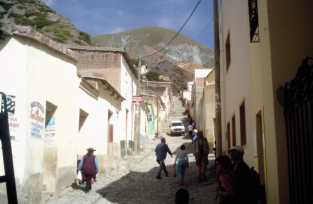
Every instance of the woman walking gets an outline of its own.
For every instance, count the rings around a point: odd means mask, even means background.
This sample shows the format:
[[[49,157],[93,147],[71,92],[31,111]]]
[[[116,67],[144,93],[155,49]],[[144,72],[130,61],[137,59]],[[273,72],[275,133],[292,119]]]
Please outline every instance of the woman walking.
[[[180,185],[184,185],[185,174],[186,170],[189,166],[188,153],[187,153],[185,145],[182,145],[177,153],[175,160],[176,174],[177,175],[179,176],[180,181]]]

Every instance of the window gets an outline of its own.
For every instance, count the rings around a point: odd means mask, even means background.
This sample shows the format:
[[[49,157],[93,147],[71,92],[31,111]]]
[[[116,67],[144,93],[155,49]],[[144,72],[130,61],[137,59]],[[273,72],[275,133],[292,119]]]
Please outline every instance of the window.
[[[47,101],[46,103],[46,107],[45,126],[46,128],[52,126],[54,126],[55,122],[55,113],[57,108],[58,107],[53,104]]]
[[[256,42],[260,42],[259,29],[259,25],[258,8],[258,1],[256,0],[250,0],[248,1],[249,5],[249,15],[250,33],[250,42],[254,43]]]
[[[227,71],[228,71],[231,61],[231,52],[230,37],[230,32],[228,32],[228,33],[225,44],[225,48],[226,62],[226,67]]]
[[[245,107],[245,102],[243,102],[240,106],[240,123],[241,139],[241,145],[245,145],[247,141],[246,134],[246,122]]]
[[[235,115],[233,115],[232,120],[232,145],[235,146],[236,144],[236,124]]]
[[[227,141],[228,149],[230,149],[231,145],[230,130],[230,124],[228,121],[227,126],[227,133],[226,131]]]
[[[81,109],[80,108],[79,119],[79,130],[81,130],[84,125],[86,120],[88,116],[88,113]]]
[[[112,118],[113,112],[109,110],[108,111],[108,141],[109,143],[113,143],[114,131],[113,133],[114,129],[113,122],[113,116]]]

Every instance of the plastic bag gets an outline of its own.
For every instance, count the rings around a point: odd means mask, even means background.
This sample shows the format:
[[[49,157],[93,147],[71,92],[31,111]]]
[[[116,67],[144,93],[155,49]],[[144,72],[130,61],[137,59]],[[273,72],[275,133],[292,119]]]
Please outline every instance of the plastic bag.
[[[81,171],[78,171],[76,179],[80,181],[82,181],[82,175]]]

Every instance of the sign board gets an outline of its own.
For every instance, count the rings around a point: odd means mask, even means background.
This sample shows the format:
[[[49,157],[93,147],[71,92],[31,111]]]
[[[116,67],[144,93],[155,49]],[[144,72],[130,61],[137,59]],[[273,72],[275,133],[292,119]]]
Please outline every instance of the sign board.
[[[139,105],[144,102],[144,98],[141,96],[133,96],[132,100],[133,104],[138,105]]]
[[[31,113],[30,117],[31,121],[31,136],[39,138],[42,138],[45,125],[45,113],[44,106],[40,103],[36,101],[35,101],[31,103]]]

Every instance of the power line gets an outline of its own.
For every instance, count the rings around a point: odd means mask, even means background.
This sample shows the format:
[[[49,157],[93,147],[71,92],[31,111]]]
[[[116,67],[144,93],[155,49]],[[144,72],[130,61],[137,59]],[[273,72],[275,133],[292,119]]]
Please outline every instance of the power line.
[[[187,24],[191,18],[192,17],[199,6],[201,4],[202,0],[198,0],[198,1],[194,7],[192,11],[185,21],[173,37],[167,42],[165,46],[151,54],[140,57],[143,58],[150,57],[152,56],[163,51],[164,50],[179,36],[181,32]]]

